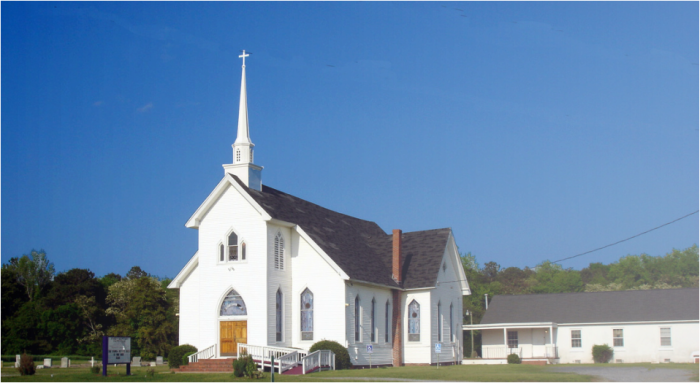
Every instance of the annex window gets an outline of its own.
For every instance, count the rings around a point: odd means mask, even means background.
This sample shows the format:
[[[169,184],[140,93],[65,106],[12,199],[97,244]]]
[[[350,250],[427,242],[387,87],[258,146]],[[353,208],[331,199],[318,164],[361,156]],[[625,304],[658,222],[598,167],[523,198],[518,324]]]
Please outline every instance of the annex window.
[[[387,301],[385,305],[385,342],[388,343],[389,341],[389,334],[390,330],[389,326],[390,304],[388,300]]]
[[[438,334],[438,341],[441,342],[443,341],[443,320],[441,306],[441,302],[438,302],[437,309],[437,314]]]
[[[282,322],[283,318],[282,314],[283,300],[281,289],[278,289],[276,295],[276,306],[275,310],[276,316],[276,341],[281,342],[283,338],[282,335],[282,327],[283,329]]]
[[[360,341],[360,305],[359,296],[356,296],[354,304],[354,321],[355,337],[355,341],[358,342]]]
[[[274,242],[274,268],[277,270],[284,270],[284,240],[281,233],[277,233]]]
[[[221,306],[220,313],[221,316],[230,316],[247,315],[247,312],[245,304],[242,298],[235,290],[231,290],[226,296]]]
[[[313,340],[313,293],[307,288],[302,292],[301,297],[301,328],[302,340]]]
[[[376,303],[374,298],[373,297],[371,304],[371,321],[370,319],[371,325],[371,342],[377,342],[376,333],[375,311],[375,309]]]
[[[456,338],[456,334],[454,326],[453,306],[453,304],[451,304],[450,307],[450,334],[451,342],[455,342]]]
[[[623,347],[624,345],[623,333],[623,329],[613,329],[613,346],[616,347]]]
[[[507,331],[508,345],[509,348],[518,348],[518,332],[516,331]]]
[[[574,348],[582,348],[581,330],[571,330],[571,347]]]
[[[420,341],[420,306],[417,301],[413,300],[408,306],[409,316],[409,325],[408,334],[409,332],[408,341]]]
[[[671,338],[671,329],[672,328],[669,327],[665,328],[660,328],[660,345],[663,346],[670,346],[672,345]]]
[[[238,259],[238,237],[236,233],[235,232],[231,232],[228,237],[228,260],[231,261],[237,261]]]
[[[220,262],[224,262],[225,260],[225,248],[222,242],[219,246],[219,260]]]

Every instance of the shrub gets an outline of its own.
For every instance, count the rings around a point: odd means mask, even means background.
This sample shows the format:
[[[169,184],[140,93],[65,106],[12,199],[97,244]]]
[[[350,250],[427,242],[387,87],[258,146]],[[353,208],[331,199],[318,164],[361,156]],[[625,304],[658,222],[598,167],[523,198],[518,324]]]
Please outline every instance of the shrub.
[[[196,351],[191,351],[193,352],[188,352],[186,353],[182,356],[181,365],[188,365],[189,363],[189,358],[187,358],[191,355],[196,354]]]
[[[336,370],[344,369],[348,369],[352,367],[350,357],[347,349],[337,342],[328,340],[321,340],[321,341],[314,343],[309,350],[309,354],[318,350],[329,350],[335,354]]]
[[[594,345],[592,349],[592,353],[595,363],[608,363],[612,359],[613,355],[613,350],[606,344],[602,345]]]
[[[234,376],[237,377],[247,376],[248,377],[252,376],[252,372],[257,370],[257,365],[253,360],[252,356],[243,353],[237,357],[233,362]]]
[[[521,358],[516,354],[509,354],[507,357],[507,363],[510,364],[520,364],[521,362]]]
[[[101,368],[98,366],[94,366],[90,368],[90,371],[94,374],[99,374],[101,372]]]
[[[189,352],[198,352],[197,348],[191,345],[186,344],[179,346],[173,347],[170,351],[168,355],[168,364],[169,368],[173,369],[175,368],[179,368],[181,364],[183,355]]]
[[[21,375],[34,375],[36,372],[36,367],[34,363],[33,358],[25,353],[23,353],[20,358],[20,363],[17,369]]]
[[[155,369],[151,368],[150,367],[147,371],[146,369],[146,374],[145,376],[149,378],[153,378],[154,377],[156,372]]]

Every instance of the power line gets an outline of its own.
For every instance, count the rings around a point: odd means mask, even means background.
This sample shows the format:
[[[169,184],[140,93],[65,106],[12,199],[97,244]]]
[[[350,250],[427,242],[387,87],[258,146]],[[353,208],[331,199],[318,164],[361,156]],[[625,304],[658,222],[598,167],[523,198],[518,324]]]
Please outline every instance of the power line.
[[[566,260],[574,258],[594,252],[629,240],[635,238],[653,231],[676,222],[695,214],[697,214],[700,210],[697,210],[693,212],[685,215],[672,221],[668,222],[656,227],[643,232],[622,240],[588,251],[552,262],[553,263],[557,263]]]

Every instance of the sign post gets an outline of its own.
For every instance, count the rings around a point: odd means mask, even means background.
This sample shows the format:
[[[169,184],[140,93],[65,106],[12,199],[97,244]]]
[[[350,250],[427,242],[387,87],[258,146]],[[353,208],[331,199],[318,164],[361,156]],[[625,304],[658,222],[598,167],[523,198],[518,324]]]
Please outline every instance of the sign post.
[[[130,376],[131,346],[131,337],[115,337],[103,336],[102,352],[102,362],[103,368],[102,375],[107,377],[107,368],[108,364],[126,364],[126,374]]]
[[[439,358],[441,351],[441,343],[435,343],[435,352],[437,355],[437,364],[436,368],[440,369],[439,368]]]
[[[366,348],[368,355],[369,353],[369,360],[370,370],[372,367],[372,361],[373,345],[369,344],[365,346],[367,347]]]

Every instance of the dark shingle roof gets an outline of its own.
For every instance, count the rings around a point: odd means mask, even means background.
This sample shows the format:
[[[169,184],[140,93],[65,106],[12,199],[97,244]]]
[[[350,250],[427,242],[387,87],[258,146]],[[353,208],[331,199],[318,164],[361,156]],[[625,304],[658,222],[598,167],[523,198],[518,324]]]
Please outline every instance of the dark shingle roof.
[[[442,256],[446,247],[450,229],[443,229],[403,233],[403,264],[405,276],[403,286],[399,286],[391,277],[392,247],[392,235],[384,232],[376,223],[359,219],[330,210],[267,186],[263,184],[262,191],[247,188],[237,177],[233,176],[255,201],[273,218],[299,225],[348,276],[353,279],[394,287],[413,288],[435,286]]]
[[[695,288],[679,289],[612,291],[607,292],[513,295],[494,296],[480,324],[547,322],[564,323],[625,322],[681,320],[699,320],[699,290]]]

